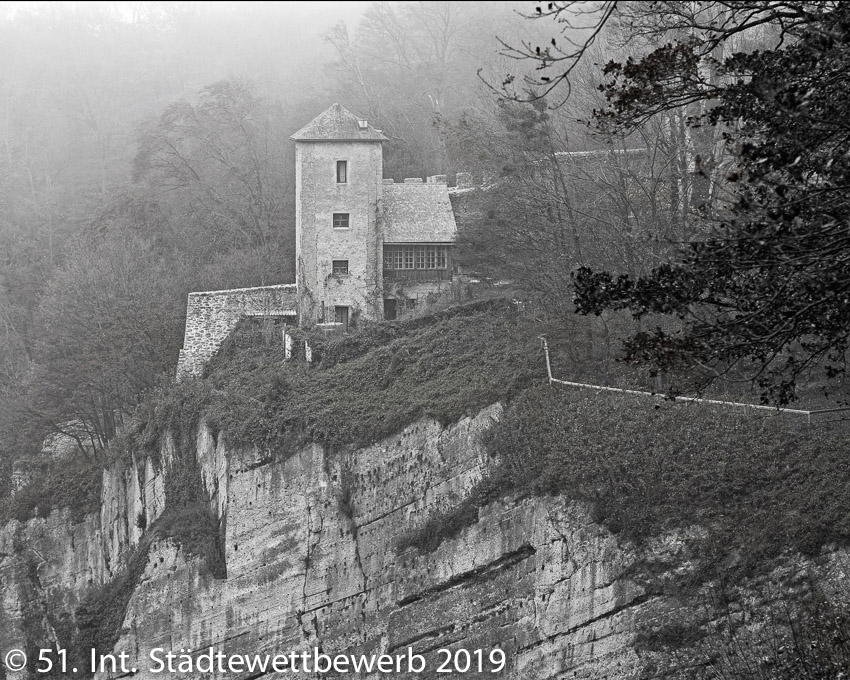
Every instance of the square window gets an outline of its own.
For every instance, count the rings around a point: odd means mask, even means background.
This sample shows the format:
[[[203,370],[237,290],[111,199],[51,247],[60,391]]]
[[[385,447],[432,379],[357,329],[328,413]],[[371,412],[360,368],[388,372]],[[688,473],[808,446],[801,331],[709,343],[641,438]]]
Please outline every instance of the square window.
[[[349,213],[333,213],[333,229],[346,229],[350,227]]]
[[[332,260],[332,273],[336,275],[348,275],[349,273],[348,260]]]
[[[347,183],[347,161],[342,160],[336,162],[336,182],[341,184],[343,183]]]

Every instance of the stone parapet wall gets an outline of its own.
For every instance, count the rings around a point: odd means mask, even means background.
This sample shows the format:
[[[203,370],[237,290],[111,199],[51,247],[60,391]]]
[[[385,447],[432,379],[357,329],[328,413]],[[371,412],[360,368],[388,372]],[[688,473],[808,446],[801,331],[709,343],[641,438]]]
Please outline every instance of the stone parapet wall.
[[[248,316],[291,317],[294,324],[297,318],[296,300],[297,296],[295,283],[269,286],[189,293],[183,349],[180,350],[176,379],[199,374],[241,318]]]

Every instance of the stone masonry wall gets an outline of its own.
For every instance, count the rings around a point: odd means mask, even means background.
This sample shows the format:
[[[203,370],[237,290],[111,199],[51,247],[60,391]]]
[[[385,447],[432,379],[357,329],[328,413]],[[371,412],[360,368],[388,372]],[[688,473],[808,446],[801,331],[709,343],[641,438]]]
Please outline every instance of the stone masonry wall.
[[[178,358],[177,379],[193,375],[200,375],[202,369],[243,316],[256,316],[291,317],[294,324],[297,318],[296,299],[297,295],[295,283],[269,286],[190,293],[188,299],[184,343]]]
[[[296,210],[297,278],[300,292],[299,309],[303,323],[334,320],[334,306],[348,306],[351,314],[360,313],[366,319],[381,318],[379,283],[377,223],[382,176],[381,144],[376,142],[298,142],[296,146]],[[348,162],[348,182],[337,183],[335,177],[336,162],[342,160]],[[348,213],[349,229],[333,228],[333,213]],[[333,260],[347,260],[349,274],[333,275]]]

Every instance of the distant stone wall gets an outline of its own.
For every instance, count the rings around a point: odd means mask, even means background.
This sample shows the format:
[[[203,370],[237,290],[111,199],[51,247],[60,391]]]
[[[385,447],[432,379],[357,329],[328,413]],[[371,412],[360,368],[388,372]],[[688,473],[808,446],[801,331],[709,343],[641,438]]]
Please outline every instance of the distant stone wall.
[[[280,285],[191,293],[188,298],[184,343],[179,355],[177,374],[178,381],[186,376],[200,375],[204,367],[242,317],[251,316],[291,317],[294,324],[297,318],[296,303],[296,284]]]

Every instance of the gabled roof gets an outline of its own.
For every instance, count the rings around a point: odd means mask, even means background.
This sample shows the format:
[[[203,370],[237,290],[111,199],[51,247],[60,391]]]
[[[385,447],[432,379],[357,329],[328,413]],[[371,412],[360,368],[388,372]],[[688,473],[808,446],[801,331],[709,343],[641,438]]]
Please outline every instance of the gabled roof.
[[[360,118],[337,103],[335,103],[290,137],[296,141],[380,141],[388,139],[381,132],[366,124],[365,128],[360,128]]]
[[[447,243],[457,241],[457,228],[446,184],[440,183],[419,183],[382,184],[383,196],[383,221],[382,232],[385,243]]]

